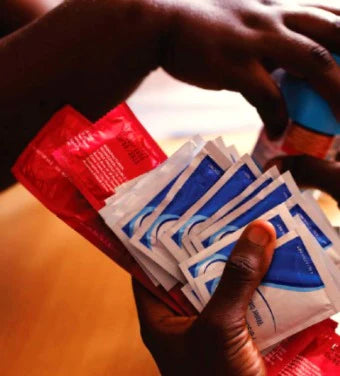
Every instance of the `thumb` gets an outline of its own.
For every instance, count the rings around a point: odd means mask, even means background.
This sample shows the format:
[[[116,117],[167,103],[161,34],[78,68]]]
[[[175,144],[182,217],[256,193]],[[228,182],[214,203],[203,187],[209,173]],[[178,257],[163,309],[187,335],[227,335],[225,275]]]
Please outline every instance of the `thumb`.
[[[271,262],[276,239],[276,235],[274,227],[268,222],[261,220],[256,220],[249,225],[245,230],[236,245],[226,264],[224,272],[222,276],[221,281],[207,307],[216,314],[218,312],[228,316],[240,318],[245,316],[250,299],[267,271]]]
[[[340,204],[340,162],[334,162],[318,159],[310,156],[303,155],[299,156],[293,156],[276,158],[269,162],[266,167],[267,168],[275,164],[281,172],[290,170],[298,185],[308,187],[317,188],[328,193]]]
[[[228,260],[220,283],[210,301],[199,317],[196,323],[204,338],[210,338],[210,352],[214,360],[213,365],[216,371],[216,375],[223,374],[243,376],[258,376],[266,374],[264,362],[248,332],[245,318],[249,302],[255,290],[260,283],[270,265],[275,245],[276,235],[272,224],[258,219],[248,226],[243,233]]]

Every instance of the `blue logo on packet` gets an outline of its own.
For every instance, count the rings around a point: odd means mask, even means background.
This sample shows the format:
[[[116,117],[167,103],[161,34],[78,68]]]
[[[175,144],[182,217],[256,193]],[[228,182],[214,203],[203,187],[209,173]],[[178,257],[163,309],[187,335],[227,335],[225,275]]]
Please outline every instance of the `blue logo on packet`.
[[[272,262],[268,271],[261,283],[262,286],[267,286],[275,288],[299,292],[312,291],[318,290],[324,288],[324,284],[301,238],[300,237],[296,237],[277,248],[275,250]],[[226,262],[236,242],[230,247],[229,245],[219,252],[223,253]],[[218,284],[211,281],[209,281],[209,290]],[[208,265],[204,268],[207,269]]]
[[[332,244],[332,243],[328,238],[313,221],[301,207],[297,204],[290,209],[290,213],[294,216],[298,215],[304,223],[308,229],[324,250],[327,250]]]
[[[191,218],[174,234],[171,237],[176,244],[180,247],[182,246],[182,241],[184,233],[187,227],[189,227],[202,222],[206,220],[207,218],[206,216],[200,215],[196,215]]]
[[[157,219],[143,236],[140,240],[144,245],[150,249],[152,248],[151,240],[153,233],[156,237],[161,227],[161,226],[170,220],[174,220],[179,218],[190,207],[222,176],[224,172],[210,156],[205,156],[200,163],[178,191]]]
[[[225,235],[226,235],[235,231],[234,229],[239,229],[243,227],[249,223],[280,204],[286,201],[292,195],[285,183],[283,183],[277,188],[269,194],[262,200],[257,203],[239,216],[223,228],[219,230],[220,235],[223,231]],[[216,235],[215,233],[201,243],[205,246],[214,243],[214,238]],[[222,236],[219,237],[222,238]]]
[[[212,215],[221,208],[247,188],[248,186],[256,180],[256,177],[247,164],[240,165],[240,167],[210,199],[195,213],[193,217],[186,222],[176,234],[174,234],[173,238],[180,247],[182,243],[182,238],[185,232],[189,228],[189,232],[196,224],[201,222]],[[200,220],[193,222],[193,218],[199,218]],[[174,239],[178,239],[177,241]]]
[[[132,238],[135,232],[141,225],[144,219],[148,216],[153,212],[155,208],[150,206],[146,206],[148,207],[143,208],[132,220],[125,225],[122,229],[129,238]]]
[[[230,255],[236,243],[234,242],[229,244],[214,254],[196,264],[192,265],[188,270],[194,278],[203,273],[206,273],[207,269],[213,264],[220,262],[226,262]],[[270,224],[271,222],[275,228],[276,232],[277,238],[279,238],[285,234],[288,233],[288,229],[279,214],[269,220]]]
[[[157,218],[157,219],[143,236],[140,240],[147,248],[151,249],[152,245],[152,236],[153,234],[156,240],[158,237],[158,233],[161,227],[161,226],[170,221],[178,220],[179,216],[177,215],[168,214],[164,214]]]
[[[211,295],[214,293],[221,279],[221,277],[217,277],[217,278],[210,280],[205,283],[206,287]]]
[[[169,184],[150,201],[147,205],[128,222],[122,229],[129,238],[133,236],[135,231],[141,226],[145,218],[151,214],[152,214],[155,209],[159,204],[165,197],[173,185],[180,175],[179,173]]]

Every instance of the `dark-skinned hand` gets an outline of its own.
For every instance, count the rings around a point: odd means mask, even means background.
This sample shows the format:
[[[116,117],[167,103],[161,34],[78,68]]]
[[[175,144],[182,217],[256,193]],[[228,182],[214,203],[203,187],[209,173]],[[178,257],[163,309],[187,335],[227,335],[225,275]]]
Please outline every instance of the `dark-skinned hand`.
[[[266,370],[262,357],[248,332],[245,318],[248,305],[255,290],[264,276],[271,262],[276,238],[275,231],[270,223],[257,220],[246,228],[234,249],[226,265],[221,281],[209,303],[199,316],[189,317],[176,316],[170,309],[151,295],[144,287],[133,281],[134,290],[140,322],[142,338],[159,366],[162,376],[198,376],[202,375],[245,376],[265,376]]]

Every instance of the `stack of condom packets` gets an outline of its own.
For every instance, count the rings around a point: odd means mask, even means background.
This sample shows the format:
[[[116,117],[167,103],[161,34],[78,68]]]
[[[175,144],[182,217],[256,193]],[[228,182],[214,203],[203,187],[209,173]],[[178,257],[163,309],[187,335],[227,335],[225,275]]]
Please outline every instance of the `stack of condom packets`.
[[[106,205],[100,212],[106,223],[120,239],[132,255],[146,272],[155,285],[161,285],[168,291],[180,285],[184,294],[197,310],[201,311],[209,301],[220,281],[224,267],[232,250],[245,227],[254,220],[260,218],[271,222],[277,233],[277,242],[272,263],[268,272],[255,293],[249,305],[247,320],[249,331],[261,349],[265,349],[299,331],[337,313],[340,309],[340,240],[317,204],[310,196],[301,194],[289,172],[280,175],[275,166],[263,173],[248,154],[239,156],[234,146],[226,147],[221,138],[206,142],[197,136],[187,142],[161,165],[152,171],[122,185],[114,196],[106,200]]]

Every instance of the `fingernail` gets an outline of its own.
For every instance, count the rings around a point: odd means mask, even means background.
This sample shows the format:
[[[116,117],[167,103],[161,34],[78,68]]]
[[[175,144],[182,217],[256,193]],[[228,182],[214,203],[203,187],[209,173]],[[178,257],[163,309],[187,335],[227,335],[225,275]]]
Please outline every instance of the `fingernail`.
[[[259,226],[253,226],[249,231],[247,235],[248,240],[252,243],[259,246],[265,246],[269,243],[270,239],[270,237],[268,233],[263,227]]]

